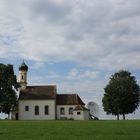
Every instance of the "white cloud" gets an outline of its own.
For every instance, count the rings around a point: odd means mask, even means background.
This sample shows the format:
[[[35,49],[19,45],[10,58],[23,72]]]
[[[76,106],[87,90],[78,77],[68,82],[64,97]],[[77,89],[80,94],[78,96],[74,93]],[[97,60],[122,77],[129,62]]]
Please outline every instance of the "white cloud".
[[[82,70],[79,70],[75,68],[73,68],[73,69],[69,71],[68,76],[67,74],[66,79],[73,80],[81,80],[85,79],[94,80],[98,78],[100,73],[98,71],[86,70],[85,71],[81,69]]]
[[[95,71],[91,71],[87,70],[85,73],[85,77],[89,78],[90,79],[95,79],[99,77],[99,72]]]
[[[74,0],[67,2],[63,0],[56,1],[56,0],[51,1],[39,0],[34,1],[22,0],[21,1],[15,0],[12,3],[8,0],[1,0],[0,5],[0,13],[1,19],[0,26],[1,36],[6,39],[1,39],[1,44],[3,43],[0,47],[1,48],[5,47],[5,50],[1,53],[3,58],[7,54],[11,57],[16,55],[17,53],[20,57],[28,59],[42,62],[43,61],[52,61],[54,62],[71,60],[76,61],[83,65],[92,67],[113,69],[125,67],[136,67],[138,70],[140,67],[138,64],[139,55],[140,21],[140,2],[137,0],[129,1],[119,0],[111,0],[99,1],[95,0],[91,1],[78,0],[74,1]],[[9,44],[13,49],[9,51]],[[4,44],[8,37],[7,44]]]
[[[48,72],[47,75],[48,75],[47,78],[52,79],[56,79],[60,78],[60,74],[59,76],[56,72],[50,71],[52,72]]]
[[[31,67],[31,69],[39,69],[43,67],[44,65],[44,63],[42,62],[38,62],[34,63]]]
[[[71,70],[68,74],[69,75],[65,77],[68,79],[76,79],[80,78],[79,73],[79,71],[75,68]]]

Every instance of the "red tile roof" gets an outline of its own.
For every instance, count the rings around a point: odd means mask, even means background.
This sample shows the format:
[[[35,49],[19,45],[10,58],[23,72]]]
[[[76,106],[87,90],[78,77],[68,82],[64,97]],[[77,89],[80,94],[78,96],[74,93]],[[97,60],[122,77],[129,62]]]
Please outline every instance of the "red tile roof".
[[[77,105],[74,110],[79,111],[90,110],[85,107],[86,106],[81,105]]]
[[[57,89],[56,91],[56,86],[54,85],[50,85],[46,86],[30,86],[26,87],[26,89],[20,91],[19,98],[19,100],[30,100],[35,99],[33,100],[37,99],[35,100],[44,99],[56,99]]]
[[[84,103],[78,95],[79,94],[57,94],[56,86],[54,85],[49,85],[47,86],[27,86],[26,89],[20,91],[19,98],[19,100],[45,100],[52,99],[56,100],[56,105],[85,105]]]
[[[83,101],[81,99],[77,94],[57,94],[56,99],[56,105],[85,105]]]

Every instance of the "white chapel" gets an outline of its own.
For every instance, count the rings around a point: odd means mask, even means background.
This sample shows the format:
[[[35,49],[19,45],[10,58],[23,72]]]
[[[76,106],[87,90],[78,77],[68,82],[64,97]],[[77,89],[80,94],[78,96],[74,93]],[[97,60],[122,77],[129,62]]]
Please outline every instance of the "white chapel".
[[[57,89],[56,85],[30,86],[27,85],[27,77],[28,67],[25,63],[24,61],[23,61],[19,68],[19,81],[18,81],[20,85],[18,102],[17,109],[12,112],[11,119],[24,120],[58,120],[63,119],[82,120],[87,120],[90,118],[89,111],[85,106],[85,104],[78,95],[79,94],[57,94]]]

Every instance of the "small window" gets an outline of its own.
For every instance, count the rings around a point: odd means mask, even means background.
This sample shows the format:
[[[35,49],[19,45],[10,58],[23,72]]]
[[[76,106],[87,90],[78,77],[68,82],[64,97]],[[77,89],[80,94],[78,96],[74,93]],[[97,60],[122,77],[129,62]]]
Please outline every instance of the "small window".
[[[73,108],[71,106],[69,109],[69,114],[73,114]]]
[[[23,79],[23,74],[22,76],[22,81]]]
[[[60,108],[60,114],[63,115],[65,114],[65,110],[62,106],[62,108]]]
[[[44,108],[44,114],[47,115],[49,114],[49,106],[46,105]]]
[[[77,112],[77,115],[80,115],[81,113],[82,112]]]
[[[25,111],[29,111],[29,106],[25,106]]]
[[[35,115],[39,115],[39,106],[35,106]]]

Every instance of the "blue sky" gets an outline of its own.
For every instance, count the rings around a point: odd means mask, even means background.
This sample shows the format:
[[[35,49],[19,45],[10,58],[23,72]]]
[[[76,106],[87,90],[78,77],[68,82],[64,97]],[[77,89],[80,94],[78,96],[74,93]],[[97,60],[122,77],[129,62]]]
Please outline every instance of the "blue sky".
[[[5,64],[9,63],[14,65],[16,75],[18,76],[18,68],[22,61],[24,59],[29,67],[28,78],[28,85],[37,85],[56,84],[58,89],[58,93],[78,93],[85,102],[94,101],[101,107],[101,113],[100,117],[105,119],[114,117],[105,115],[102,109],[102,105],[101,101],[104,93],[104,88],[107,84],[111,75],[120,70],[123,69],[130,71],[136,78],[140,85],[140,62],[139,64],[140,56],[140,0],[105,0],[101,1],[97,0],[70,0],[72,1],[64,0],[16,0],[0,0],[0,62]],[[140,118],[140,107],[134,115],[128,115],[127,118]]]

